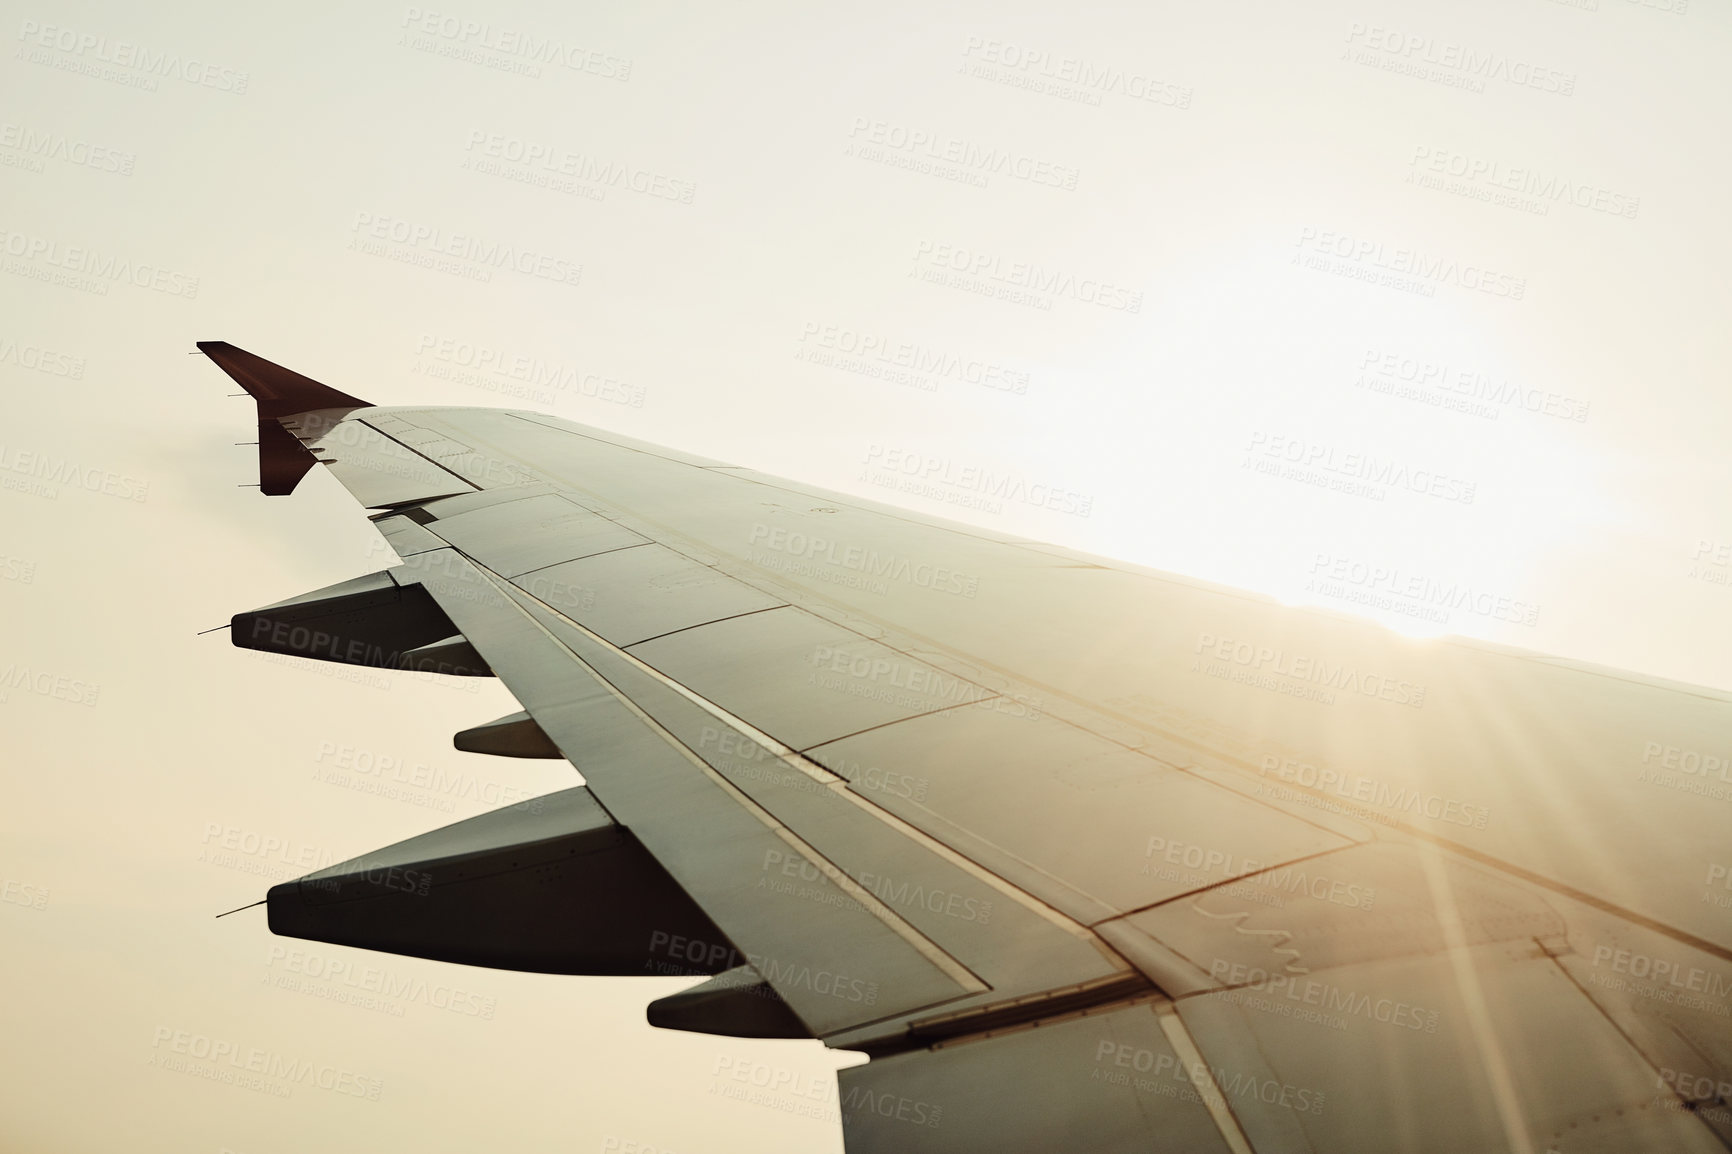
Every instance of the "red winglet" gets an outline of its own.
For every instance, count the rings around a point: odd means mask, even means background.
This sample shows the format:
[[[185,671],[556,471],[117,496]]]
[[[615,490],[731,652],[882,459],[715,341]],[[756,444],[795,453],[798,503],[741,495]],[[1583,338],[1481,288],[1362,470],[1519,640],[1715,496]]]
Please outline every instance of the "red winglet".
[[[347,409],[372,407],[372,403],[353,397],[222,341],[197,342],[197,347],[256,399],[260,420],[291,415],[312,410],[336,408]]]
[[[288,495],[317,460],[281,423],[277,419],[314,410],[329,409],[349,410],[372,407],[370,402],[360,400],[238,348],[224,341],[198,342],[197,347],[255,399],[258,412],[260,488],[266,495]]]

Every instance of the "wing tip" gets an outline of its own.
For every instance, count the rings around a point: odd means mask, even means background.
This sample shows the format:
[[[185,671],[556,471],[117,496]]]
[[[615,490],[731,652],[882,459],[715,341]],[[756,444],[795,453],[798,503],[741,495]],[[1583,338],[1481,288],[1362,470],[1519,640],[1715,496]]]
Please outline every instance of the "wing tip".
[[[261,421],[319,409],[349,409],[374,407],[372,403],[345,393],[281,366],[224,341],[197,341],[195,346],[256,400]]]

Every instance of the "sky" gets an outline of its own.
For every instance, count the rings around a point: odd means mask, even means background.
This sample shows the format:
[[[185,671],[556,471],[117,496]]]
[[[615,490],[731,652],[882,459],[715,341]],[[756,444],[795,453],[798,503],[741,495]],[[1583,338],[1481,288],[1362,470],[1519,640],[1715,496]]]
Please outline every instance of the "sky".
[[[569,765],[455,753],[450,733],[517,709],[504,687],[289,661],[231,648],[220,629],[231,614],[385,567],[395,560],[336,481],[316,471],[287,499],[257,492],[252,404],[193,345],[223,339],[371,402],[528,408],[820,486],[1430,634],[1454,634],[1732,690],[1732,339],[1729,9],[1699,0],[1468,0],[1450,3],[880,4],[843,12],[792,5],[227,5],[3,4],[8,63],[0,75],[0,901],[0,1150],[272,1152],[361,1149],[696,1152],[841,1150],[831,1071],[858,1059],[811,1042],[754,1042],[651,1030],[642,1007],[690,980],[559,977],[472,969],[271,937],[260,909],[214,919],[278,882],[441,825],[575,783]],[[985,498],[970,480],[986,473],[1031,498]],[[1448,611],[1419,591],[1467,590]]]

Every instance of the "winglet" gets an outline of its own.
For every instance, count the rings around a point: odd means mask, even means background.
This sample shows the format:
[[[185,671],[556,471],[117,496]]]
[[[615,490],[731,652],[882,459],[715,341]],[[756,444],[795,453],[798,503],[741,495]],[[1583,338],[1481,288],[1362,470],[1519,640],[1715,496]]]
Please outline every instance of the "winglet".
[[[222,341],[197,342],[198,348],[256,399],[260,421],[320,409],[373,407],[371,403],[346,394]]]
[[[279,419],[310,411],[327,409],[348,410],[373,407],[371,403],[341,392],[222,341],[197,342],[197,347],[254,398],[258,409],[260,490],[268,495],[288,495],[317,460],[303,444],[280,423]]]

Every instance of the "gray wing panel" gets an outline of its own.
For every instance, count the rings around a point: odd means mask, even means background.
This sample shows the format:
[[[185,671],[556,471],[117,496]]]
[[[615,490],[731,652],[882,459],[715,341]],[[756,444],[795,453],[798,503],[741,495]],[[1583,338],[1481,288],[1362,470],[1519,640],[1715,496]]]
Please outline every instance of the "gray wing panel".
[[[876,794],[880,803],[1088,924],[1264,868],[1346,845],[1338,836],[1052,717],[1022,717],[986,708],[990,703],[897,722],[811,750],[814,759]],[[890,780],[914,783],[919,793],[873,788]]]
[[[769,856],[801,852],[801,844],[776,822],[747,805],[684,746],[653,724],[618,691],[538,626],[493,583],[455,552],[443,551],[408,557],[402,571],[426,586],[548,733],[580,766],[592,791],[620,823],[627,826],[709,915],[738,944],[800,1018],[818,1035],[937,1003],[971,992],[931,959],[943,954],[896,919],[887,920],[862,907],[813,902],[790,920],[786,902],[762,885]]]
[[[473,487],[467,481],[399,444],[357,416],[331,423],[320,419],[316,413],[281,419],[284,427],[300,438],[364,507],[388,507],[447,495],[471,492]]]
[[[990,695],[986,689],[794,607],[785,606],[702,625],[632,646],[634,655],[797,750],[897,720],[982,700]]]
[[[1559,965],[1578,987],[1659,1070],[1655,1097],[1676,1094],[1732,1148],[1732,977],[1732,963],[1725,958],[1685,944],[1672,937],[1581,903],[1555,898],[1551,900],[1569,920],[1566,942],[1551,945]]]
[[[434,533],[495,571],[509,578],[574,559],[646,543],[646,539],[554,493],[535,495],[451,515],[440,515],[431,525]]]
[[[514,582],[521,588],[616,645],[629,645],[690,627],[781,605],[783,601],[657,544],[621,549],[547,567]]]
[[[1271,975],[1308,974],[1376,959],[1438,953],[1452,946],[1559,939],[1568,930],[1565,920],[1539,889],[1430,845],[1381,841],[1272,868],[1126,917],[1125,925],[1169,947],[1224,984],[1255,974],[1261,982]]]
[[[1266,984],[1185,998],[1178,1012],[1244,1132],[1258,1151],[1318,1151],[1333,1154],[1447,1154],[1480,1150],[1610,1154],[1722,1154],[1725,1148],[1702,1121],[1686,1111],[1656,1070],[1589,1001],[1552,958],[1532,942],[1511,942],[1421,956],[1343,966],[1274,988]],[[1311,1108],[1295,1108],[1302,1094]]]
[[[1221,1088],[1257,1149],[1437,1151],[1488,1149],[1636,1151],[1719,1149],[1717,1141],[1684,1105],[1714,1120],[1714,1096],[1727,1086],[1726,994],[1732,991],[1732,965],[1430,844],[1397,839],[1358,846],[1263,871],[1101,926],[1104,935],[1177,996],[1179,1012],[1208,1063],[1246,1074],[1246,1083],[1222,1075]],[[1249,1091],[1264,1084],[1300,1085],[1328,1110],[1292,1112]]]
[[[1088,1151],[1255,1151],[1259,1154],[1453,1154],[1465,1151],[1528,1151],[1534,1154],[1718,1154],[1726,1147],[1550,958],[1533,943],[1510,942],[1340,967],[1290,987],[1243,987],[1185,998],[1176,1005],[1154,998],[887,1058],[838,1072],[838,1094],[848,1154]]]
[[[1158,1001],[1145,1002],[957,1044],[880,1059],[838,1072],[838,1095],[847,1154],[1049,1154],[1068,1150],[1093,1154],[1227,1154],[1247,1147],[1230,1145],[1214,1115],[1208,1085],[1192,1082],[1193,1064],[1174,1047],[1160,1021],[1171,1009]]]
[[[394,515],[379,518],[373,523],[399,557],[407,557],[414,554],[447,547],[447,543],[428,532],[424,527],[404,516]]]

